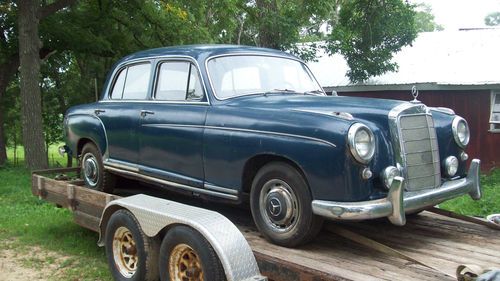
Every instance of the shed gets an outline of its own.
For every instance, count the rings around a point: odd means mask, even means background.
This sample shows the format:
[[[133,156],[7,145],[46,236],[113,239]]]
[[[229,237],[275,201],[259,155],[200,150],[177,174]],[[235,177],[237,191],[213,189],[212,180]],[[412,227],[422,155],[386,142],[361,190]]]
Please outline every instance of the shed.
[[[339,95],[411,100],[411,88],[415,85],[419,91],[418,99],[429,106],[450,108],[468,121],[471,131],[471,140],[467,150],[471,158],[478,158],[482,160],[482,170],[487,171],[500,165],[500,29],[468,29],[470,30],[447,31],[420,33],[412,46],[406,47],[394,56],[394,60],[399,66],[398,71],[371,78],[363,83],[352,84],[345,74],[348,69],[347,63],[341,55],[328,56],[321,53],[318,61],[309,63],[310,68],[327,93],[334,91]]]

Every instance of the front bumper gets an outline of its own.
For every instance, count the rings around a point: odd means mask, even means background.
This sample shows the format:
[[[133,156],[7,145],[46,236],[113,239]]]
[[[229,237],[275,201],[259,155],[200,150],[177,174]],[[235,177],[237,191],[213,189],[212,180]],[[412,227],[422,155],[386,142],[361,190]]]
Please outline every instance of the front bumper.
[[[406,222],[406,213],[416,211],[430,207],[445,201],[468,193],[475,200],[481,199],[481,190],[479,173],[480,171],[480,159],[473,159],[470,166],[467,177],[455,180],[445,182],[438,188],[409,192],[404,192],[404,179],[401,177],[396,177],[393,181],[386,198],[374,200],[358,202],[339,202],[319,200],[313,200],[312,205],[313,213],[330,219],[351,220],[360,220],[387,217],[394,224],[403,226]]]

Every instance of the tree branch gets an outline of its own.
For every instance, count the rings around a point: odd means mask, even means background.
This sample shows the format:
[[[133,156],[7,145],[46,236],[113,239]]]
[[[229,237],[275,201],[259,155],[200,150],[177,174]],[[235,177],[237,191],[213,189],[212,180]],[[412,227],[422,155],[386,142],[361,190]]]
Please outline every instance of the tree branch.
[[[59,0],[55,2],[46,6],[42,7],[40,11],[40,19],[42,19],[53,14],[58,11],[68,6],[72,5],[79,0]]]

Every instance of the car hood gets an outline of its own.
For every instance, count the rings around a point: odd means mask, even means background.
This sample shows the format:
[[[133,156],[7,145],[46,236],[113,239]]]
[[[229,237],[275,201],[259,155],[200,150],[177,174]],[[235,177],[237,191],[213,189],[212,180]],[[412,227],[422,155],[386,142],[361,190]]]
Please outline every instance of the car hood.
[[[227,105],[240,107],[255,108],[255,110],[277,109],[296,112],[299,111],[308,112],[314,114],[330,115],[333,117],[348,117],[352,115],[353,119],[356,120],[386,121],[389,113],[393,108],[407,102],[395,100],[379,99],[360,97],[329,96],[296,95],[286,94],[271,94],[267,95],[242,97],[231,100]]]

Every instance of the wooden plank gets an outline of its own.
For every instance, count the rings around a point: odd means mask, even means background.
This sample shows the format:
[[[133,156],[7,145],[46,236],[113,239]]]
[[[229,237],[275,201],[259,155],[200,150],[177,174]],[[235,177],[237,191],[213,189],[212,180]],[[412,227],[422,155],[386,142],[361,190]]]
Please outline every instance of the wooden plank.
[[[79,211],[75,211],[74,213],[73,211],[73,218],[75,222],[76,223],[81,226],[96,232],[99,232],[99,227],[100,219],[99,217],[95,217]]]

